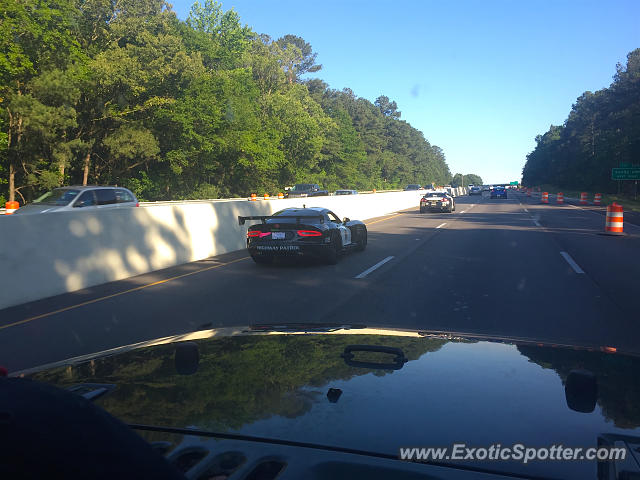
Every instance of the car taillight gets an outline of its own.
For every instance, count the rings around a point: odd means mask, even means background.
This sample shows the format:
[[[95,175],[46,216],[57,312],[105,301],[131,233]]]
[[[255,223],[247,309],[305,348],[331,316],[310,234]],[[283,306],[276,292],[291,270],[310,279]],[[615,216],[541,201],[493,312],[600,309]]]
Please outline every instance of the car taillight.
[[[249,231],[247,232],[247,236],[248,238],[259,237],[262,232],[256,230],[254,231]]]
[[[138,207],[140,206],[139,202],[137,202],[135,206]]]
[[[306,237],[315,237],[322,236],[322,232],[314,230],[298,230],[297,233],[299,236]]]

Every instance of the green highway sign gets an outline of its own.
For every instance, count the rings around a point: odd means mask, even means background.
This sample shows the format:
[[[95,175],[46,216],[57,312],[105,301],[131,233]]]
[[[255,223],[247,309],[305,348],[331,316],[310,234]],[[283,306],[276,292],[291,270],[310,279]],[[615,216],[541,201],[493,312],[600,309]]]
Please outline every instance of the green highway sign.
[[[517,185],[520,183],[517,181],[514,181],[510,182],[510,185]]]
[[[627,167],[625,168],[612,168],[612,180],[640,180],[640,167]]]

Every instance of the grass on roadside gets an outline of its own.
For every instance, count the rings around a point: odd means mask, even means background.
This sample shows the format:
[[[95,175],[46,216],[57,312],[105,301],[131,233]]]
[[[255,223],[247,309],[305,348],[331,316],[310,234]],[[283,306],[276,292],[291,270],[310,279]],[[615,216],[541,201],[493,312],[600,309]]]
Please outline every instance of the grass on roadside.
[[[632,196],[602,193],[602,200],[602,205],[608,205],[615,202],[623,206],[625,210],[636,211],[640,212],[640,195],[636,201]],[[601,193],[592,191],[584,190],[581,191],[568,189],[563,189],[556,186],[546,184],[548,185],[541,185],[540,188],[543,193],[545,191],[551,194],[555,194],[561,191],[567,199],[569,197],[576,198],[580,198],[580,193],[586,191],[588,195],[588,200],[590,204],[592,204],[595,193]]]

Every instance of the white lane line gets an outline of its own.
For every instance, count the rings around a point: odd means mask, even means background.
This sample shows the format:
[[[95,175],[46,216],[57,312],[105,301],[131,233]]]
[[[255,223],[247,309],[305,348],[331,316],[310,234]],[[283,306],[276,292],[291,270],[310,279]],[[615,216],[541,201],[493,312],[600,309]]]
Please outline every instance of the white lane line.
[[[465,213],[465,210],[461,211],[458,213],[462,214]]]
[[[567,262],[577,274],[583,274],[585,273],[580,267],[572,258],[567,252],[561,251],[560,254]]]
[[[445,223],[443,223],[436,227],[436,229],[439,229],[445,226],[446,225],[447,225],[446,221]]]
[[[355,277],[354,278],[358,279],[366,277],[367,275],[383,265],[388,262],[394,258],[394,256],[389,256],[379,262]]]
[[[541,227],[541,225],[537,220],[532,218],[532,220],[537,227]]]
[[[524,211],[528,213],[529,212],[527,208],[524,208]]]

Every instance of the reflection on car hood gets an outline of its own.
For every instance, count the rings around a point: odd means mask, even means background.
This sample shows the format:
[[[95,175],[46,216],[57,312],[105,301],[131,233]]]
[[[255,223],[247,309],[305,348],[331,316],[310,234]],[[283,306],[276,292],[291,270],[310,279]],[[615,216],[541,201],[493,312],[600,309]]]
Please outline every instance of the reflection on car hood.
[[[23,206],[18,209],[15,213],[24,214],[33,214],[44,213],[55,212],[63,210],[66,206],[55,205],[39,204],[29,204]]]
[[[170,339],[145,348],[123,349],[121,353],[62,365],[28,374],[33,378],[65,387],[85,383],[115,384],[115,388],[95,402],[127,423],[190,428],[207,431],[226,432],[343,447],[395,455],[400,447],[447,446],[461,442],[471,446],[509,445],[595,447],[603,434],[640,435],[640,359],[620,354],[473,339],[427,336],[418,332],[359,330],[304,334],[266,332],[228,336],[215,331],[200,332],[194,337],[200,354],[196,373],[178,375],[175,360],[176,344]],[[568,478],[596,478],[596,462],[533,462],[526,465],[510,462],[493,462],[491,468],[500,471]],[[348,345],[370,345],[400,348],[408,361],[395,370],[348,365],[342,355]],[[597,379],[597,404],[591,413],[580,413],[569,408],[565,394],[565,380],[573,369],[589,370]],[[390,357],[380,353],[362,357],[375,363],[389,363]]]

